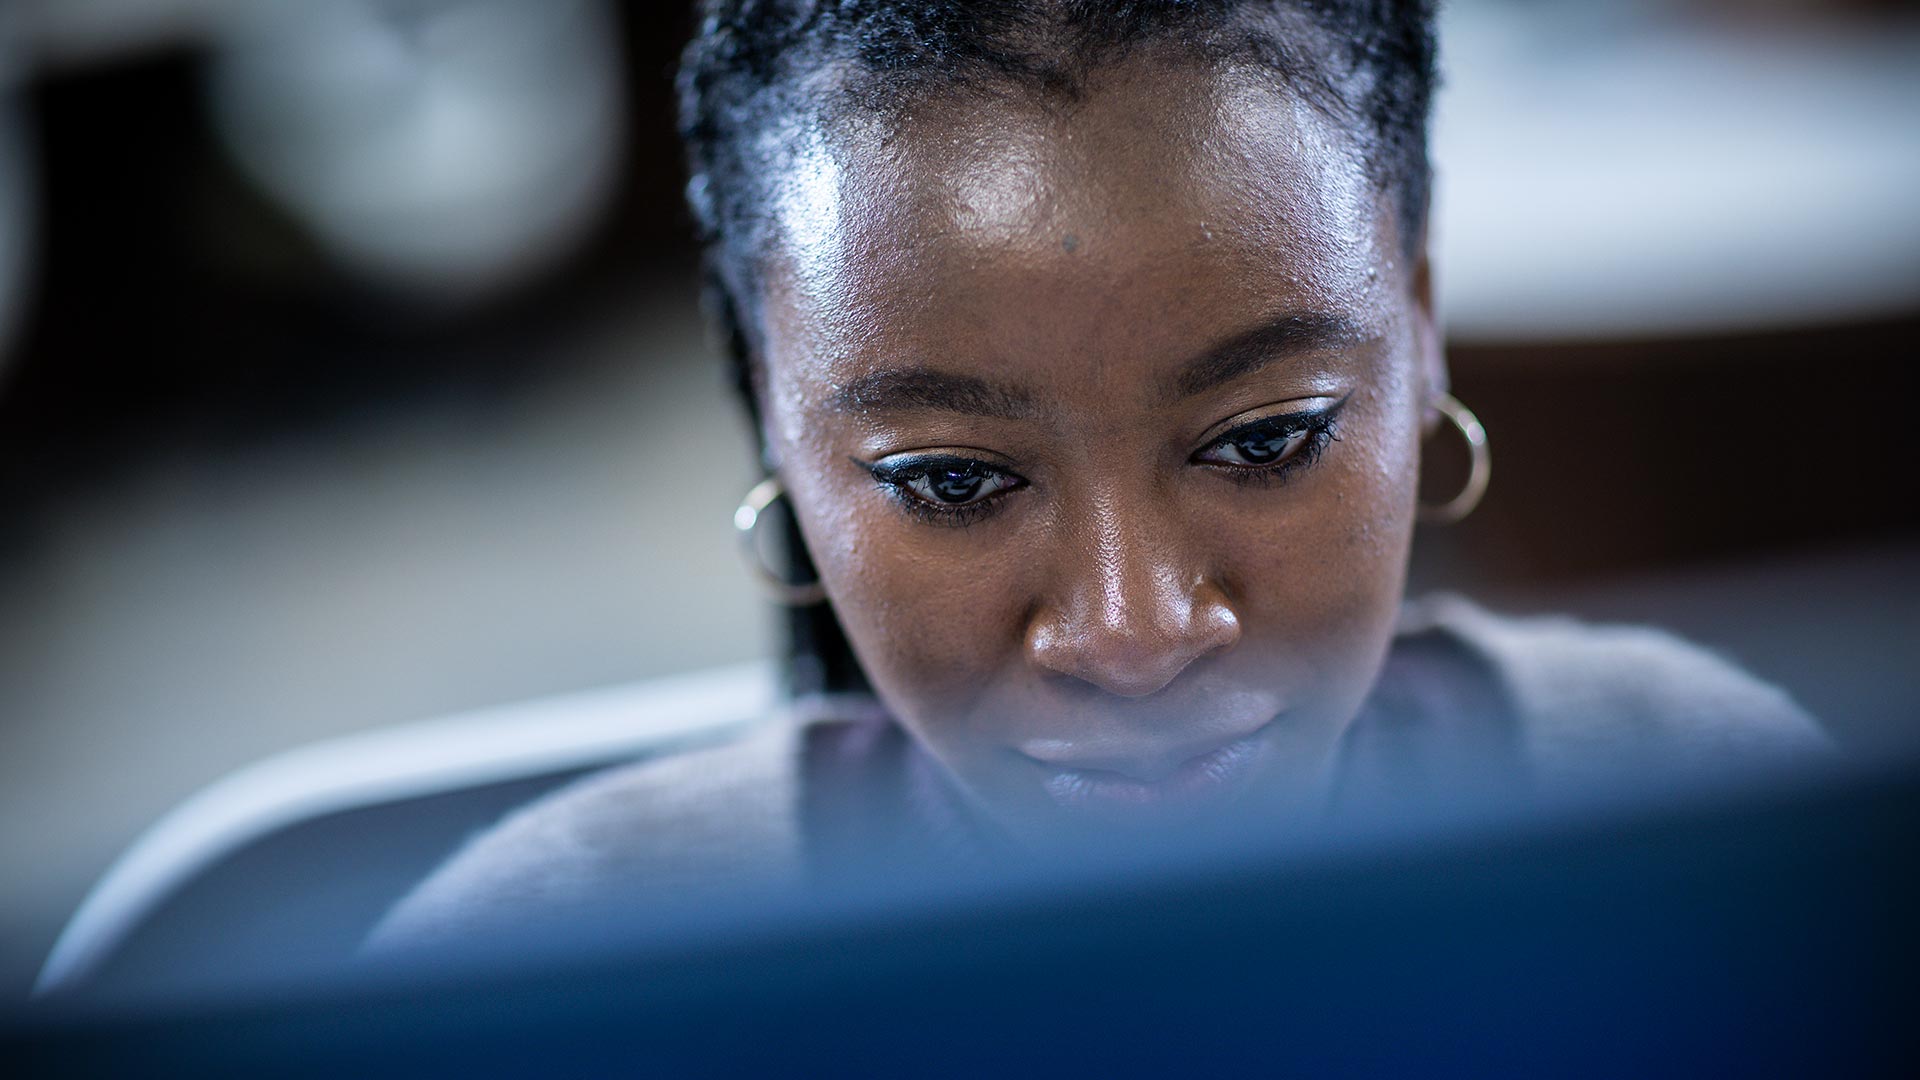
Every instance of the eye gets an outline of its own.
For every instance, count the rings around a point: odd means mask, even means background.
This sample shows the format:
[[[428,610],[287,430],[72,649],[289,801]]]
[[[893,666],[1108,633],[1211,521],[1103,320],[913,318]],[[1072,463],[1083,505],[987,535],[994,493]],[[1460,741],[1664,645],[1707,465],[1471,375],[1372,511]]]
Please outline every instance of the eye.
[[[1273,465],[1292,457],[1306,444],[1311,433],[1306,427],[1276,428],[1267,423],[1251,429],[1242,429],[1215,442],[1199,455],[1199,460],[1239,467],[1261,467]]]
[[[958,506],[975,503],[1016,486],[1016,479],[1005,473],[969,468],[940,468],[904,478],[904,484],[914,495],[935,505]]]
[[[1337,419],[1346,399],[1342,398],[1328,407],[1313,411],[1271,415],[1234,427],[1205,446],[1191,460],[1210,467],[1236,481],[1274,482],[1314,464],[1336,438]]]
[[[917,455],[863,464],[880,484],[886,487],[910,510],[922,515],[945,519],[949,524],[977,520],[997,497],[1026,486],[1024,479],[1006,470],[978,460],[940,455]]]

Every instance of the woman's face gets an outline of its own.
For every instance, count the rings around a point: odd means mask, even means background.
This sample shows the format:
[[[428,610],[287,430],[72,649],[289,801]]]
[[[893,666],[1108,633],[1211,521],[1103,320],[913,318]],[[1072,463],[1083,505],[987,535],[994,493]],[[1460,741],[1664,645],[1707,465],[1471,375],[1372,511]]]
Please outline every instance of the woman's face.
[[[1368,694],[1387,648],[1400,598],[1414,512],[1420,420],[1441,373],[1422,260],[1404,259],[1390,209],[1339,128],[1262,77],[1142,55],[1100,73],[1074,101],[1008,96],[928,103],[883,123],[803,130],[774,202],[779,236],[769,261],[762,327],[765,433],[833,607],[883,702],[981,809],[1029,840],[1187,821],[1253,798],[1298,806],[1315,798],[1338,739]]]

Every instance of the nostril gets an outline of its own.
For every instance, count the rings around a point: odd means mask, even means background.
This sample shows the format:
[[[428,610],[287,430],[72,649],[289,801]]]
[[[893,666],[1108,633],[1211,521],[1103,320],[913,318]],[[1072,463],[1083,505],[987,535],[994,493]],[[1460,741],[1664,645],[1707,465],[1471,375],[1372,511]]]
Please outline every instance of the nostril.
[[[1026,643],[1029,659],[1041,669],[1072,678],[1120,697],[1144,697],[1162,690],[1199,658],[1235,644],[1240,632],[1238,618],[1222,603],[1196,603],[1182,618],[1156,621],[1084,620],[1044,614],[1030,622]]]

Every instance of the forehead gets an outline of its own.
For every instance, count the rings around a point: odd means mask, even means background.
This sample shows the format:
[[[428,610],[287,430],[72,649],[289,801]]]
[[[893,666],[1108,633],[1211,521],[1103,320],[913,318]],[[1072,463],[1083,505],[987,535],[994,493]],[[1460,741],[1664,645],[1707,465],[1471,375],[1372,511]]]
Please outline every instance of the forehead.
[[[1140,55],[1095,73],[1076,95],[991,89],[923,100],[894,114],[804,128],[773,197],[774,237],[767,261],[766,341],[771,364],[803,363],[837,375],[880,348],[896,361],[937,346],[922,338],[961,339],[996,355],[1041,355],[1049,340],[1113,357],[1112,343],[1170,351],[1217,333],[1222,324],[1290,311],[1340,313],[1363,325],[1381,321],[1391,226],[1355,146],[1333,123],[1258,71]]]

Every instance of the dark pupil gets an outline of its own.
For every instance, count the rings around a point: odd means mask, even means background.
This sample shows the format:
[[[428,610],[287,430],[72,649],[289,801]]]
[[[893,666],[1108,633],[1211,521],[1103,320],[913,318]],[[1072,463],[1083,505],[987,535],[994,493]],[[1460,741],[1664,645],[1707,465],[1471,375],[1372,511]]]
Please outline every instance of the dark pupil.
[[[1277,433],[1269,436],[1249,438],[1238,443],[1237,446],[1242,456],[1248,461],[1255,464],[1266,464],[1281,457],[1292,437],[1285,433]]]
[[[933,493],[941,500],[954,503],[960,503],[969,501],[976,497],[984,478],[974,473],[950,470],[938,474],[934,477],[931,486]]]

